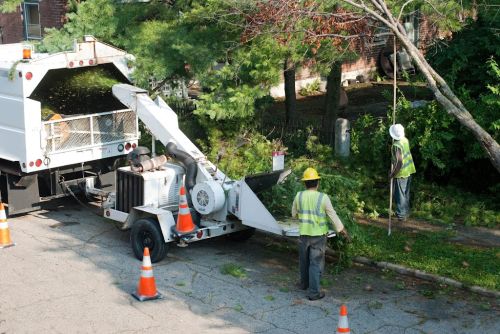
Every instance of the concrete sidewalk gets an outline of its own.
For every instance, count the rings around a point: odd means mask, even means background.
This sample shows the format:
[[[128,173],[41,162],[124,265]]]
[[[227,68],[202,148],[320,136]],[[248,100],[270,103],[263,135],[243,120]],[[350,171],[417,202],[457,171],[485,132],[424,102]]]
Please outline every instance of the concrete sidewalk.
[[[0,251],[0,333],[174,333],[178,331],[184,333],[335,333],[340,303],[346,303],[349,310],[349,321],[352,333],[499,333],[500,323],[497,301],[431,285],[411,279],[362,267],[355,267],[336,275],[326,275],[324,280],[327,296],[323,300],[312,302],[305,299],[305,293],[294,289],[298,266],[296,254],[266,246],[263,242],[236,243],[221,239],[198,242],[186,248],[171,247],[167,258],[153,267],[158,289],[165,297],[160,300],[140,303],[130,295],[138,283],[141,263],[133,257],[128,240],[130,234],[118,230],[110,221],[98,217],[68,201],[61,208],[9,219],[11,235],[17,246]],[[245,269],[246,277],[240,278],[222,274],[220,268],[226,264],[238,264]]]

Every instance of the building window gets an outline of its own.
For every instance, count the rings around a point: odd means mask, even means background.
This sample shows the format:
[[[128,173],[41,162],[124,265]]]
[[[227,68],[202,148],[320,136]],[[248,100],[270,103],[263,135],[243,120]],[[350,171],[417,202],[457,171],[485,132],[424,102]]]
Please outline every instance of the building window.
[[[32,39],[41,39],[41,29],[40,20],[39,3],[36,1],[31,1],[29,2],[24,2],[23,5],[25,36],[27,40]]]
[[[403,20],[403,25],[405,29],[407,36],[413,44],[417,47],[418,47],[419,37],[419,23],[418,16],[419,18],[419,13],[420,12],[416,11],[406,16]]]

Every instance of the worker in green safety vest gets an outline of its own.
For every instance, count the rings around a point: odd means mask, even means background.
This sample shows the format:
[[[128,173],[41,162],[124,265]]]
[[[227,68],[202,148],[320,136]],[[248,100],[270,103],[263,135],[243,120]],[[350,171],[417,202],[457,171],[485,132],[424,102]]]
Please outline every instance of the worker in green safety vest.
[[[416,171],[410,150],[408,139],[405,137],[404,128],[401,124],[395,124],[390,127],[389,132],[390,135],[394,140],[391,150],[391,155],[392,159],[391,168],[389,175],[390,179],[394,178],[395,182],[393,182],[393,198],[396,208],[395,212],[398,220],[402,221],[406,220],[410,213],[410,195],[411,175],[415,173]]]
[[[350,242],[350,237],[332,206],[329,196],[318,191],[320,177],[314,168],[308,168],[304,171],[302,180],[305,184],[306,190],[297,193],[292,205],[292,217],[298,217],[300,222],[299,229],[299,251],[300,279],[299,288],[303,290],[308,290],[308,300],[317,300],[322,298],[326,295],[320,290],[320,278],[324,268],[327,234],[329,233],[330,219],[336,232],[341,234]]]

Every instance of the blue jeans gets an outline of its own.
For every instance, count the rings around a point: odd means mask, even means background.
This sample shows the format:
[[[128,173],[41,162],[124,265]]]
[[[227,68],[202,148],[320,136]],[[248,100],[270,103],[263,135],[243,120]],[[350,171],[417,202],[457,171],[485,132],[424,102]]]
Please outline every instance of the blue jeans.
[[[396,206],[395,211],[397,218],[404,219],[408,217],[410,213],[410,195],[411,175],[406,178],[395,178],[393,185],[393,198]]]
[[[299,257],[300,269],[301,285],[309,289],[308,294],[311,298],[320,294],[320,278],[324,268],[325,262],[326,240],[327,240],[326,236],[299,236]]]

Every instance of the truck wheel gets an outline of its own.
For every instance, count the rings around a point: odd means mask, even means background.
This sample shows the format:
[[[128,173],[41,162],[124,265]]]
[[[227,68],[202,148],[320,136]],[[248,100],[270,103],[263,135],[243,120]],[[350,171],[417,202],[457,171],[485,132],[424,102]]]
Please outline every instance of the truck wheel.
[[[249,228],[244,230],[243,230],[229,234],[228,233],[228,237],[230,240],[240,242],[245,241],[252,237],[255,233],[255,228]]]
[[[165,256],[169,247],[165,242],[159,224],[155,219],[149,218],[138,219],[132,226],[130,239],[133,251],[137,259],[142,260],[145,246],[149,248],[150,256],[153,263],[161,261]]]

